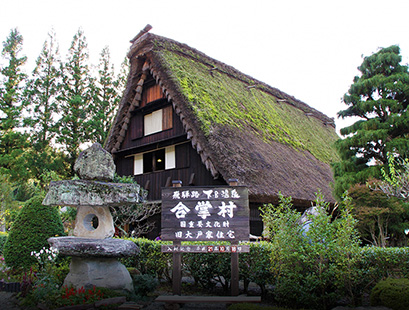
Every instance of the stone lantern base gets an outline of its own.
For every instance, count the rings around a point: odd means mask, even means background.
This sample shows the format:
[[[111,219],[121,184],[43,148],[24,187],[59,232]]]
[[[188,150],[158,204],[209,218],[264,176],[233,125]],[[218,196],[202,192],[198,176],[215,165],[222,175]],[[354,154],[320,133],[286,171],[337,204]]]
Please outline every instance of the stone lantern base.
[[[90,289],[94,286],[108,288],[114,290],[118,290],[132,292],[133,290],[133,284],[132,279],[126,267],[115,258],[86,258],[72,257],[70,268],[70,271],[65,280],[63,285],[72,286],[78,288],[82,287],[86,289]]]

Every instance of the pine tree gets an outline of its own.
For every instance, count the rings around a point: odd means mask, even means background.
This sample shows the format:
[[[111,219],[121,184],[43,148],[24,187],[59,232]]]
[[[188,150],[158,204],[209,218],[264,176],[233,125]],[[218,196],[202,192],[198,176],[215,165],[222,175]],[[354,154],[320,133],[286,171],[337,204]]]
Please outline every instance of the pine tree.
[[[95,82],[94,96],[92,108],[92,118],[89,123],[89,125],[92,129],[92,133],[90,137],[92,142],[97,142],[103,145],[106,139],[120,100],[120,95],[121,77],[115,78],[114,66],[110,62],[110,57],[109,48],[105,46],[100,55],[100,62],[98,68],[98,79],[96,84]]]
[[[42,51],[36,61],[36,66],[33,72],[32,77],[27,83],[25,95],[27,110],[29,116],[24,120],[30,134],[29,138],[31,147],[26,156],[32,176],[41,183],[42,175],[45,171],[55,171],[56,173],[64,175],[65,169],[62,153],[57,151],[52,145],[57,132],[58,106],[57,98],[60,94],[61,80],[62,79],[59,68],[60,62],[57,42],[55,39],[55,32],[50,32],[48,39],[44,43]]]
[[[89,133],[90,106],[92,98],[93,80],[90,75],[90,69],[88,63],[89,58],[86,39],[82,30],[78,30],[74,37],[70,47],[67,62],[63,64],[61,68],[63,80],[62,93],[59,98],[61,118],[58,123],[59,130],[57,136],[58,141],[63,147],[68,154],[68,159],[71,169],[71,174],[73,175],[73,167],[76,159],[80,151],[80,146],[89,140]]]
[[[22,50],[23,38],[17,29],[12,29],[9,35],[3,45],[2,56],[9,63],[1,69],[0,94],[0,172],[11,176],[11,180],[23,180],[29,177],[25,167],[24,152],[27,145],[26,135],[21,131],[22,123],[22,92],[23,82],[27,75],[21,70],[27,59],[25,56],[19,56]]]
[[[359,117],[360,119],[351,126],[341,129],[341,134],[346,138],[338,140],[336,145],[341,158],[341,162],[334,164],[335,188],[335,194],[339,197],[351,186],[358,183],[364,183],[371,177],[380,178],[380,167],[387,165],[387,152],[392,152],[398,156],[409,157],[409,114],[408,110],[409,94],[409,76],[408,67],[400,64],[401,60],[400,50],[397,45],[382,49],[370,56],[364,58],[362,65],[358,68],[361,74],[355,77],[353,83],[343,99],[348,108],[338,113],[338,117]]]

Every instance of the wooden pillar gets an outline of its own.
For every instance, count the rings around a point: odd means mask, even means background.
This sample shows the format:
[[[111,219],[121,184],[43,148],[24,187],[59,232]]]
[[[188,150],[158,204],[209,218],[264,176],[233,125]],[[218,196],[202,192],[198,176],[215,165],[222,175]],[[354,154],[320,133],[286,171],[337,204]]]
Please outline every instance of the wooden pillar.
[[[239,294],[239,253],[237,252],[232,252],[231,255],[231,295],[234,296],[238,296]],[[229,186],[237,186],[238,184],[238,180],[236,179],[229,179]],[[238,246],[238,242],[236,241],[231,243],[231,246]]]
[[[172,291],[174,295],[181,295],[181,286],[182,274],[181,270],[182,262],[182,254],[179,252],[174,252],[172,258],[173,262],[172,279]],[[173,188],[174,187],[181,187],[182,185],[182,181],[176,180],[177,181],[172,181]],[[181,245],[181,241],[173,241],[173,245],[176,246],[180,247]]]

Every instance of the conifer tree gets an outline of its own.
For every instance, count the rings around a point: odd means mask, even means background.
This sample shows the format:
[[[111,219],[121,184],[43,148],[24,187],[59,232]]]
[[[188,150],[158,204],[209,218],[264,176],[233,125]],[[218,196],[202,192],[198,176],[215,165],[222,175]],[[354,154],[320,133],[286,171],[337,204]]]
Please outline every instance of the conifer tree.
[[[22,71],[22,67],[25,63],[27,58],[24,56],[19,56],[22,50],[23,38],[17,29],[12,29],[7,39],[3,42],[2,57],[6,60],[7,64],[1,68],[0,93],[0,172],[11,176],[11,181],[28,179],[28,174],[25,168],[24,151],[27,146],[26,135],[21,132],[22,122],[22,111],[23,107],[21,98],[23,84],[26,74]]]
[[[42,51],[36,61],[36,66],[33,72],[32,77],[27,83],[25,95],[28,116],[25,120],[25,124],[28,128],[30,134],[29,138],[31,147],[27,155],[28,165],[33,177],[37,180],[41,182],[41,175],[46,171],[55,171],[56,173],[64,175],[65,169],[62,153],[57,151],[52,145],[57,131],[58,107],[57,97],[60,95],[61,79],[62,79],[59,68],[60,63],[58,48],[54,32],[50,32],[48,39],[44,43]]]
[[[338,117],[359,117],[360,119],[351,126],[341,129],[341,134],[346,138],[338,140],[336,145],[342,161],[333,165],[335,180],[335,193],[338,197],[353,184],[364,183],[371,177],[380,178],[380,168],[387,165],[387,151],[402,157],[409,157],[409,114],[408,110],[409,94],[409,77],[408,66],[402,65],[399,46],[392,46],[382,49],[370,56],[364,58],[362,65],[357,69],[362,73],[355,77],[353,83],[343,99],[348,108],[338,113]]]
[[[95,85],[92,108],[92,118],[89,123],[90,128],[92,128],[92,132],[90,138],[92,142],[97,142],[103,145],[106,139],[120,100],[120,83],[121,79],[115,77],[114,66],[111,65],[110,58],[109,48],[105,46],[100,55],[100,60],[98,68],[98,78]]]
[[[80,151],[80,146],[89,140],[89,136],[90,130],[89,126],[90,112],[90,106],[92,98],[93,80],[90,75],[90,70],[88,62],[89,57],[86,38],[82,30],[78,30],[74,37],[69,50],[67,62],[61,66],[62,76],[62,92],[59,98],[61,118],[58,123],[59,130],[57,136],[58,143],[61,143],[68,155],[68,161],[71,167],[70,171],[73,176],[73,167],[76,159]]]

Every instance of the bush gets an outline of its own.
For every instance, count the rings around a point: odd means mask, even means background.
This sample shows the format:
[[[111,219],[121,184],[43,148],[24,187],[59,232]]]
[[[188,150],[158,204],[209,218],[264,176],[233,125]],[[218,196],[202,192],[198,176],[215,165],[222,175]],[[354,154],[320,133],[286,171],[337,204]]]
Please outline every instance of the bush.
[[[249,284],[251,282],[256,283],[261,289],[263,297],[267,294],[266,286],[273,283],[273,274],[271,268],[271,259],[273,248],[272,244],[265,241],[261,241],[263,242],[249,243],[250,247],[250,252],[240,254],[239,258],[240,278],[243,279],[245,284]]]
[[[189,273],[202,288],[210,290],[214,288],[217,284],[221,284],[224,290],[228,290],[230,284],[231,268],[230,270],[231,255],[224,253],[185,253],[182,255],[183,261],[183,271]],[[122,263],[128,268],[136,268],[140,274],[147,274],[155,276],[159,279],[166,279],[171,281],[172,253],[161,253],[161,246],[170,243],[162,241],[154,241],[142,238],[137,239],[133,238],[126,239],[132,241],[140,248],[140,254],[136,256],[122,259]],[[240,278],[247,283],[253,282],[260,286],[264,294],[266,285],[272,283],[272,274],[270,267],[271,252],[273,249],[270,243],[266,242],[250,243],[250,253],[243,253],[239,254]],[[210,245],[226,245],[226,242],[200,242],[200,244]],[[183,245],[196,245],[199,243],[189,242],[183,242]]]
[[[356,290],[357,284],[360,279],[360,275],[356,268],[360,252],[358,235],[355,228],[356,222],[351,215],[349,207],[349,200],[338,206],[338,215],[334,219],[328,204],[324,202],[322,197],[318,194],[315,204],[317,214],[309,216],[311,223],[307,231],[303,231],[300,221],[302,214],[292,208],[291,198],[280,197],[281,203],[278,207],[266,206],[262,211],[262,215],[268,237],[271,241],[271,263],[270,267],[273,274],[274,296],[279,304],[296,308],[302,306],[315,309],[327,309],[335,304],[337,300],[346,296],[353,298]]]
[[[39,251],[44,247],[49,248],[47,240],[49,237],[60,236],[64,234],[63,226],[60,217],[56,208],[42,205],[43,196],[38,195],[27,201],[10,230],[9,236],[4,247],[4,256],[7,266],[14,268],[28,269],[37,263],[37,260],[29,254],[33,251]]]
[[[182,256],[183,264],[188,274],[194,278],[195,282],[203,288],[210,291],[216,287],[217,283],[221,285],[224,291],[227,292],[229,287],[231,275],[231,256],[227,253],[184,253]],[[225,245],[228,243],[217,242],[213,242],[203,243],[205,242],[199,244],[218,245]],[[189,245],[189,242],[185,243]]]
[[[159,283],[159,281],[154,277],[150,275],[146,274],[142,275],[132,275],[134,290],[136,295],[141,296],[143,297],[148,295],[148,293],[153,292],[157,287]]]
[[[372,306],[383,306],[391,308],[394,310],[402,310],[409,309],[409,279],[403,279],[405,278],[398,279],[388,278],[388,279],[381,281],[373,288],[371,293],[370,300]]]
[[[384,248],[371,246],[363,247],[361,251],[360,267],[365,273],[366,282],[376,283],[389,277],[393,277],[400,278],[400,277],[409,278],[409,247],[403,247],[400,248],[396,247]]]
[[[123,238],[123,239],[132,241],[139,247],[140,251],[139,255],[122,259],[121,262],[128,268],[135,268],[142,274],[147,274],[155,276],[159,279],[166,278],[171,282],[171,277],[169,273],[170,269],[172,265],[172,255],[169,253],[161,253],[161,244],[170,244],[165,242],[149,240],[144,238]]]
[[[0,232],[0,255],[4,254],[3,253],[4,245],[7,239],[8,235],[6,232]]]

